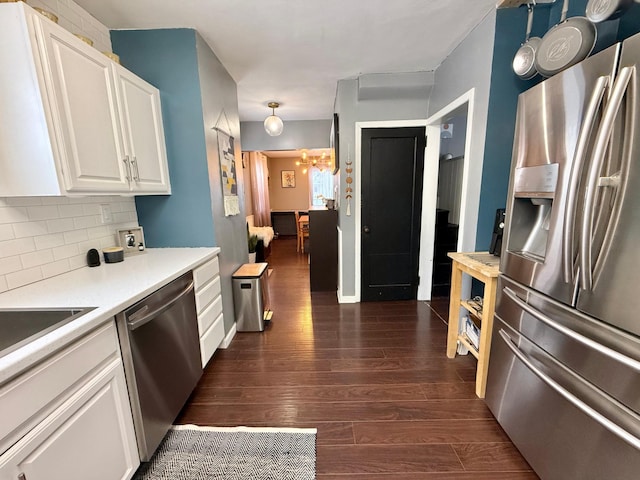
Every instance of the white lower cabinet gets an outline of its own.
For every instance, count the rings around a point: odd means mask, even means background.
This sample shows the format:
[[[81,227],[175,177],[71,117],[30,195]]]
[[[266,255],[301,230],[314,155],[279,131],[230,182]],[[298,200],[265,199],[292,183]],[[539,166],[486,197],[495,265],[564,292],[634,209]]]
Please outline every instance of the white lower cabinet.
[[[120,360],[114,360],[109,366],[84,386],[0,458],[0,478],[34,480],[68,480],[77,479],[110,480],[131,478],[138,465],[135,437],[131,437],[130,413],[123,370]]]
[[[223,340],[225,335],[222,300],[218,257],[216,257],[193,270],[198,323],[202,364],[204,368]]]
[[[27,480],[103,480],[130,479],[137,469],[139,462],[134,429],[122,362],[119,354],[115,324],[111,323],[88,336],[91,338],[81,340],[56,356],[60,360],[83,351],[92,352],[94,344],[99,348],[109,338],[114,349],[111,356],[52,401],[36,412],[17,410],[15,416],[24,418],[21,436],[0,457],[0,479]],[[39,390],[46,390],[50,386],[42,384],[42,371],[35,367],[37,375],[28,372],[2,388],[0,392],[0,409],[6,413],[4,400],[10,399],[12,390],[38,395]],[[64,361],[53,361],[47,365],[47,370],[64,366]],[[60,371],[60,378],[65,379],[64,372]],[[90,357],[87,364],[94,365]]]

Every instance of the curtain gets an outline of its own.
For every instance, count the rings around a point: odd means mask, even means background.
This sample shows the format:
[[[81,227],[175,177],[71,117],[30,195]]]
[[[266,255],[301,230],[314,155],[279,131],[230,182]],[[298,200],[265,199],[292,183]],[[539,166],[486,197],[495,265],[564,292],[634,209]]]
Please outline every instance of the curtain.
[[[254,226],[271,226],[271,216],[269,196],[267,157],[259,152],[249,152],[251,189],[252,193],[252,205],[254,217]]]

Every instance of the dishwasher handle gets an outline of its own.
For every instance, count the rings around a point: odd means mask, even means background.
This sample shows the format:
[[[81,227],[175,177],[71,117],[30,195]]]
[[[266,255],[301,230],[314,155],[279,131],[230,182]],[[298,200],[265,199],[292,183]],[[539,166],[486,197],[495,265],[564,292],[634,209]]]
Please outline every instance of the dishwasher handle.
[[[168,309],[177,302],[194,289],[194,282],[190,281],[188,285],[173,298],[164,303],[164,304],[148,313],[147,314],[148,306],[145,306],[130,316],[127,320],[127,326],[130,331],[133,331],[149,322]],[[141,318],[138,318],[139,314],[144,314]]]

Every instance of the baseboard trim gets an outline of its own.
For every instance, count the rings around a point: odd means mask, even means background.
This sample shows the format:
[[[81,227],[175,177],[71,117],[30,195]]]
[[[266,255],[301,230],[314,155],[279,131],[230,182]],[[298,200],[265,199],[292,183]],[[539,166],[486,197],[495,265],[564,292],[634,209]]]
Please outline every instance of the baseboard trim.
[[[338,291],[338,303],[341,304],[348,304],[359,303],[359,299],[355,296],[344,296],[340,294],[340,291]]]
[[[236,334],[237,330],[236,329],[236,325],[238,325],[234,322],[229,332],[225,337],[221,343],[219,347],[220,348],[224,349],[228,348]]]

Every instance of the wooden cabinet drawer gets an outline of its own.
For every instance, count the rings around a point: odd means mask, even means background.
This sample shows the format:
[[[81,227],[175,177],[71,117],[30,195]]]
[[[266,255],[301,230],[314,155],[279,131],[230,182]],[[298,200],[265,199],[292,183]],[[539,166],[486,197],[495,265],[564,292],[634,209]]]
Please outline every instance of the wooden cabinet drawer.
[[[225,333],[224,330],[223,314],[220,314],[213,324],[201,337],[200,341],[202,364],[204,367],[213,355],[215,351],[221,343],[224,338]]]
[[[220,294],[221,290],[220,281],[220,277],[218,276],[211,282],[201,289],[197,289],[195,294],[197,311],[199,313],[203,311],[214,299],[214,298]]]
[[[208,306],[202,312],[198,314],[198,324],[200,336],[204,334],[214,322],[222,312],[223,309],[222,304],[222,298],[219,294],[212,303]]]
[[[197,291],[202,286],[211,281],[215,277],[219,275],[219,260],[217,256],[216,257],[202,265],[193,270],[194,280],[194,284]]]
[[[112,321],[72,344],[50,358],[32,368],[0,388],[0,449],[0,453],[4,451],[73,392],[75,385],[84,377],[109,360],[119,357],[118,339],[115,323]]]

